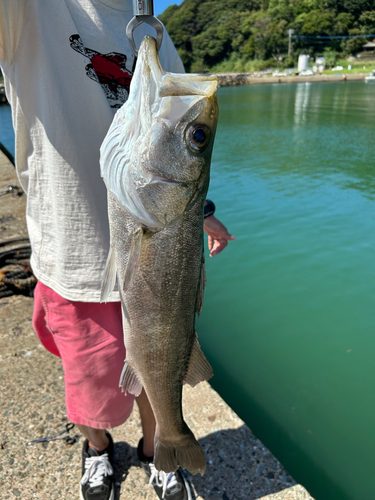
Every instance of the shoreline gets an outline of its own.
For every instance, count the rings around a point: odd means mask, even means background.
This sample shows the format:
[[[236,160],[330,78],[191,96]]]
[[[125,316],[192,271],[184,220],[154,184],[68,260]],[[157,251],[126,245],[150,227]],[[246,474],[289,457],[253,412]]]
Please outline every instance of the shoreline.
[[[266,84],[293,83],[321,83],[356,81],[364,81],[364,80],[368,74],[361,73],[355,74],[348,74],[342,73],[335,75],[323,75],[301,76],[255,76],[251,73],[218,73],[219,85],[222,87]],[[5,96],[5,86],[0,82],[0,104],[9,104]]]
[[[323,75],[301,76],[280,76],[270,77],[266,76],[262,77],[256,77],[249,73],[221,73],[217,74],[219,81],[219,85],[223,87],[264,84],[297,83],[323,83],[338,82],[359,81],[363,81],[368,74],[351,74]]]

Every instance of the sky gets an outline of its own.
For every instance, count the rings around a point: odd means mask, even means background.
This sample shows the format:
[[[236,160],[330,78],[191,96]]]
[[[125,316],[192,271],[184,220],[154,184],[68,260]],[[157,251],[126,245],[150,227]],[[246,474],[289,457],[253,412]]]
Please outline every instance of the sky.
[[[182,0],[154,0],[154,11],[156,16],[157,16],[163,12],[168,6],[172,4],[177,4],[178,6],[181,2],[182,4]]]

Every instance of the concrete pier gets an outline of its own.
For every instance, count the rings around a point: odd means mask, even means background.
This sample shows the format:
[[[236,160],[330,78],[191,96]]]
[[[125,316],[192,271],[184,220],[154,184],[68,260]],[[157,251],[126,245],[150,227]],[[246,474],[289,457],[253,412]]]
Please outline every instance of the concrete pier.
[[[351,74],[345,75],[341,74],[333,75],[323,75],[301,76],[268,76],[258,77],[248,73],[226,73],[224,74],[218,74],[219,81],[219,85],[223,87],[233,86],[266,84],[289,83],[320,83],[341,82],[345,83],[347,81],[363,81],[368,74]]]
[[[17,295],[0,299],[0,483],[1,499],[44,500],[74,500],[79,498],[79,483],[81,475],[81,460],[82,436],[75,445],[67,445],[62,441],[41,444],[27,445],[29,441],[61,431],[66,424],[63,373],[60,360],[49,353],[40,345],[34,334],[31,322],[33,306],[33,298]],[[202,446],[207,459],[207,469],[204,476],[190,476],[198,500],[314,500],[302,486],[298,485],[272,454],[262,444],[245,424],[206,382],[193,389],[185,386],[183,403],[186,420]],[[151,500],[157,498],[152,488],[147,487],[144,474],[138,464],[136,448],[141,435],[141,425],[136,408],[129,420],[122,426],[112,430],[115,444],[116,499]],[[26,196],[14,196],[7,194],[0,197],[0,243],[27,236],[24,216]],[[0,151],[0,191],[6,189],[8,183],[19,184],[13,167],[7,158]],[[78,433],[78,429],[73,429],[72,434]]]

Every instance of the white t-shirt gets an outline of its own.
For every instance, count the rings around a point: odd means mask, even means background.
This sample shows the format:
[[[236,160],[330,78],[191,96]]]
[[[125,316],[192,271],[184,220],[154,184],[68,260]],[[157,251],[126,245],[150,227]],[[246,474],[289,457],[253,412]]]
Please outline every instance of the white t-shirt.
[[[117,109],[126,101],[133,68],[134,58],[125,34],[127,24],[133,16],[130,0],[0,0],[0,63],[4,72],[7,96],[12,106],[13,122],[16,134],[16,162],[19,179],[28,196],[26,216],[32,248],[31,264],[36,277],[68,300],[94,302],[99,301],[102,277],[109,247],[106,188],[100,176],[99,149]],[[166,71],[183,72],[183,65],[167,33],[165,33],[160,53],[161,64]],[[143,24],[135,30],[135,39],[137,47],[145,34],[155,35],[153,28]],[[119,301],[118,292],[113,292],[109,300]]]

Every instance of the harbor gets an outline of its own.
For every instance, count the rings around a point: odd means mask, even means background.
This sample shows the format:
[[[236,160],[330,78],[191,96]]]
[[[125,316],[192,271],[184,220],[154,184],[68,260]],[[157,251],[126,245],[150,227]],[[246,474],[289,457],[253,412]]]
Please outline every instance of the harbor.
[[[0,25],[0,369],[1,382],[0,485],[3,499],[74,500],[168,499],[185,500],[365,500],[372,499],[375,433],[373,428],[375,248],[373,151],[375,92],[375,6],[370,2],[232,2],[160,1],[155,12],[153,0],[118,0],[50,2],[48,10],[38,1],[5,2]],[[138,397],[136,406],[124,412],[121,391]]]
[[[237,238],[222,255],[207,260],[207,288],[202,315],[198,322],[198,337],[215,373],[211,382],[185,391],[185,415],[211,463],[203,479],[198,476],[192,478],[198,499],[278,499],[361,500],[371,497],[373,398],[369,398],[373,379],[373,302],[375,277],[373,267],[375,186],[371,175],[374,98],[374,86],[360,82],[334,82],[329,85],[301,84],[245,86],[219,89],[220,118],[213,158],[209,198],[215,200],[218,216]],[[68,500],[76,494],[79,479],[80,445],[67,446],[60,442],[28,447],[24,443],[60,430],[65,424],[61,363],[39,347],[31,327],[32,297],[18,296],[0,299],[3,329],[1,358],[4,406],[0,480],[20,493],[23,487],[31,487],[35,498],[55,498],[62,484]],[[135,411],[130,421],[113,433],[118,444],[117,494],[132,499],[132,488],[139,488],[139,498],[154,498],[152,490],[143,490],[145,480],[137,464],[136,447],[140,434],[139,419]],[[0,197],[2,240],[25,237],[24,209],[25,197],[8,194]],[[13,149],[9,106],[0,107],[1,139]],[[17,180],[10,162],[2,156],[0,189]],[[3,474],[7,467],[16,474]]]

